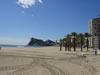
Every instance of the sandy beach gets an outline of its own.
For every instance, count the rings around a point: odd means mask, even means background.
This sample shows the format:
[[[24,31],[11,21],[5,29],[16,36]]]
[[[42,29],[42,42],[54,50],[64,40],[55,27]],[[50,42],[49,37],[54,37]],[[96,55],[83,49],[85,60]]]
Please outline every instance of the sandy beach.
[[[100,54],[98,50],[98,55],[94,55],[94,52],[91,48],[89,52],[86,52],[86,49],[84,49],[84,52],[80,52],[79,50],[81,49],[77,49],[77,50],[75,53],[74,51],[70,52],[66,51],[65,53],[64,49],[64,47],[62,51],[59,51],[59,47],[33,47],[35,48],[29,47],[4,47],[6,48],[2,48],[2,50],[0,52],[0,75],[100,75]]]

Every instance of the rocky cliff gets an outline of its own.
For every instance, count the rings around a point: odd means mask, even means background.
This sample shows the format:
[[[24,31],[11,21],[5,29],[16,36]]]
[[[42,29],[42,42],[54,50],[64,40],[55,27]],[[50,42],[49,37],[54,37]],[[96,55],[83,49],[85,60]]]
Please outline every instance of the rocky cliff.
[[[31,38],[30,43],[29,41],[28,46],[54,46],[55,44],[56,43],[50,40],[44,41],[39,39],[33,38]]]

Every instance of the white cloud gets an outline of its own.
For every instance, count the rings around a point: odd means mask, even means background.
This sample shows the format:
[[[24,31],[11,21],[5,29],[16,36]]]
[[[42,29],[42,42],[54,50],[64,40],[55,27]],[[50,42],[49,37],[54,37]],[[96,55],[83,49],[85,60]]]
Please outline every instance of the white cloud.
[[[18,0],[17,3],[19,5],[24,8],[29,8],[31,6],[35,5],[35,4],[37,0]],[[39,3],[43,3],[42,0],[38,0]]]
[[[0,37],[0,44],[5,44],[18,45],[27,45],[29,41],[29,40],[21,38],[20,40],[20,38],[16,38],[4,37]]]
[[[41,0],[37,0],[41,3],[43,3],[43,1]]]

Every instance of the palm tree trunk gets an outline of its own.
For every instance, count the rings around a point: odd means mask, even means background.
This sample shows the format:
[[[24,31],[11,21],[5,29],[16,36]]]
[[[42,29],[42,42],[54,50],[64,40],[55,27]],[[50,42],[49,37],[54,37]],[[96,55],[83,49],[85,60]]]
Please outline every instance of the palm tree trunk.
[[[60,45],[60,51],[62,51],[62,47]]]
[[[70,45],[70,52],[71,50],[71,43]]]
[[[62,45],[60,43],[60,51],[62,51]]]
[[[70,51],[70,43],[68,41],[68,51]]]
[[[82,43],[81,46],[81,53],[83,51],[82,48]]]
[[[60,44],[60,51],[62,51],[62,44]]]
[[[62,39],[61,41],[60,39],[60,51],[62,51],[63,43]]]
[[[74,41],[74,51],[76,51],[76,42],[75,37],[73,41]]]
[[[88,46],[89,42],[88,41],[88,37],[87,40],[87,52],[88,50]]]
[[[67,51],[67,43],[65,43],[65,51]]]
[[[83,47],[83,42],[81,38],[81,51],[83,51],[82,45]]]

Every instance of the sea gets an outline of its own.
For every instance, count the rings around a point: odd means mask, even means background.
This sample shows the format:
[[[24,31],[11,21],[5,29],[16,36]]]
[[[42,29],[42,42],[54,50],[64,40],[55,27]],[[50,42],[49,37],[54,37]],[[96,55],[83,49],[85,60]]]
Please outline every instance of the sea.
[[[12,45],[0,44],[0,47],[25,47],[25,45]]]
[[[0,47],[48,47],[46,46],[33,46],[21,45],[12,45],[0,44]]]

